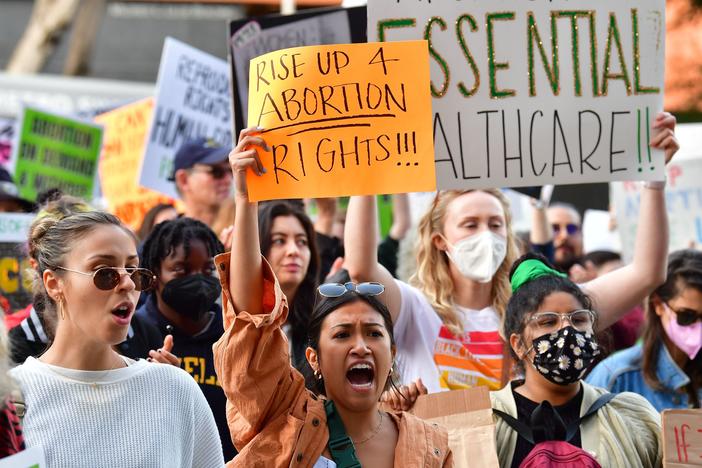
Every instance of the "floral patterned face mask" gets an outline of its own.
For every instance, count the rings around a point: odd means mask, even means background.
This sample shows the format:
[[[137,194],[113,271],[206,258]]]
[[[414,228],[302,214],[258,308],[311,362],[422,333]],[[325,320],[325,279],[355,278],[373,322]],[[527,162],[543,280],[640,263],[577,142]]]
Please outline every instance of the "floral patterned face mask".
[[[600,351],[598,345],[591,332],[581,332],[572,327],[568,326],[557,331],[540,336],[533,340],[533,348],[535,352],[533,363],[534,368],[547,379],[559,385],[565,385],[573,383],[581,379]]]

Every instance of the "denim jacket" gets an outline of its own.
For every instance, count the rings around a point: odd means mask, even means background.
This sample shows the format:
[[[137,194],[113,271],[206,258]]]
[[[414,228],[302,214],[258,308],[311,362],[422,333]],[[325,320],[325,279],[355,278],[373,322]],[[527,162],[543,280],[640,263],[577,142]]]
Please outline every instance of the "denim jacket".
[[[602,387],[614,393],[629,391],[640,394],[648,400],[659,412],[668,409],[680,408],[684,409],[690,407],[689,397],[683,389],[690,381],[689,377],[679,368],[670,355],[665,345],[660,345],[656,368],[658,380],[663,384],[665,390],[655,390],[648,385],[644,379],[642,365],[643,348],[640,343],[632,347],[614,354],[597,365],[585,380],[592,385]],[[698,398],[702,400],[702,389],[698,389]]]

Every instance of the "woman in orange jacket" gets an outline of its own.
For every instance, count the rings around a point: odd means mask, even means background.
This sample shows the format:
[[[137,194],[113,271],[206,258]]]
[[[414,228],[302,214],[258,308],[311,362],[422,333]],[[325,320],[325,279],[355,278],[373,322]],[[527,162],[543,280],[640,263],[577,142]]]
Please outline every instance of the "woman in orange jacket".
[[[241,131],[238,144],[229,157],[235,177],[236,220],[231,252],[215,258],[224,294],[223,302],[225,335],[213,346],[217,375],[228,398],[227,415],[231,434],[239,455],[228,466],[372,467],[440,467],[453,465],[446,431],[406,413],[386,413],[379,408],[379,398],[390,381],[395,350],[390,315],[386,308],[373,296],[382,293],[383,286],[379,284],[328,284],[320,286],[317,305],[311,313],[306,357],[314,373],[312,380],[316,392],[307,390],[303,376],[290,365],[288,342],[282,329],[288,310],[287,301],[270,267],[260,254],[256,203],[249,202],[246,181],[247,169],[258,175],[265,172],[257,151],[270,151],[256,127]]]

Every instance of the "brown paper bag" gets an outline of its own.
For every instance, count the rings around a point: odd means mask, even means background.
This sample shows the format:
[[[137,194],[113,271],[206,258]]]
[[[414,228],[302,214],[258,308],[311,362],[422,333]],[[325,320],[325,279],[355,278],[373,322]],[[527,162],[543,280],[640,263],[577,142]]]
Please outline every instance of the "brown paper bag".
[[[423,395],[418,398],[411,412],[415,415],[430,422],[436,423],[446,428],[449,434],[449,445],[453,453],[454,463],[457,468],[487,468],[499,466],[496,449],[495,426],[492,413],[488,387],[481,386],[465,390],[460,390]]]
[[[663,432],[663,446],[664,468],[683,468],[702,467],[702,409],[686,409],[684,410],[666,410],[662,412]]]

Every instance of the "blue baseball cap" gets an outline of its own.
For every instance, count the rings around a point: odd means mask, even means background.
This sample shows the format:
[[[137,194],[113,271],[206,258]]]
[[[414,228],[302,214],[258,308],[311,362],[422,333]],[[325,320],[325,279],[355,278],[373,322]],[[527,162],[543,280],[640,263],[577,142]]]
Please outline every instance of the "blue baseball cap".
[[[177,151],[174,159],[173,170],[168,180],[174,181],[176,171],[183,169],[190,169],[196,164],[212,165],[226,161],[232,148],[220,146],[215,140],[201,138],[192,140],[186,140],[183,144]]]

